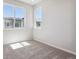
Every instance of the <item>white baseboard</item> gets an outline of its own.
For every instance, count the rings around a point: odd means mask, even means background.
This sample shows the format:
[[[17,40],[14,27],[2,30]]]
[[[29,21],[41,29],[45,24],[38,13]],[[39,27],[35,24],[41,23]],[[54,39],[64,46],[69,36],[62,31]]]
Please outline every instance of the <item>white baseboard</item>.
[[[76,53],[72,51],[59,47],[51,44],[44,41],[39,40],[35,39],[33,40],[35,40],[43,43],[56,48],[64,51],[70,53],[74,55],[76,55]]]

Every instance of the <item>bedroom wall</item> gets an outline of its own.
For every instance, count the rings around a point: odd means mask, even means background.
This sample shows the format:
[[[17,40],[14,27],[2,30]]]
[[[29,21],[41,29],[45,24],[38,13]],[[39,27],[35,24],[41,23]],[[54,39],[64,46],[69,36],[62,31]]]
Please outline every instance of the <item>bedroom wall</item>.
[[[33,14],[32,16],[33,10],[33,9],[31,5],[21,2],[14,0],[4,0],[3,2],[5,3],[12,4],[16,6],[23,7],[26,9],[26,18],[24,24],[24,28],[18,29],[19,28],[9,29],[4,29],[3,32],[3,43],[6,44],[12,43],[25,40],[32,40],[32,34],[33,20],[33,16],[32,18]]]
[[[53,46],[60,49],[64,50],[71,53],[76,54],[76,6],[75,8],[76,3],[75,0],[44,0],[38,4],[34,5],[34,9],[36,9],[38,7],[42,7],[43,11],[44,16],[43,14],[43,20],[41,25],[41,29],[34,28],[34,39],[38,41],[42,42],[51,46]]]

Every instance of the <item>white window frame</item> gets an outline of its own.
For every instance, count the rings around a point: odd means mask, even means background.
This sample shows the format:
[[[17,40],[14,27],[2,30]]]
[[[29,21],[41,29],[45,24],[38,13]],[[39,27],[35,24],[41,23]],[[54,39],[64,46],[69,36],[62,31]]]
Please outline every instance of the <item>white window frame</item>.
[[[2,5],[7,5],[12,6],[14,11],[13,10],[14,17],[14,21],[13,25],[14,23],[13,28],[4,28],[4,30],[8,30],[19,29],[24,29],[25,27],[26,14],[26,8],[25,8],[22,6],[15,5],[13,4],[5,3]],[[18,8],[23,8],[24,10],[24,26],[22,27],[15,27],[15,9]],[[4,24],[4,26],[5,26],[5,25]]]
[[[41,22],[39,28],[36,23],[37,19],[38,19],[40,18],[36,18],[36,12],[39,8],[43,8],[41,7],[36,7],[34,10],[34,28],[37,29],[41,29],[41,27],[43,20],[43,18],[44,14],[42,17],[42,21],[39,22]],[[42,11],[43,11],[43,10],[42,9]]]

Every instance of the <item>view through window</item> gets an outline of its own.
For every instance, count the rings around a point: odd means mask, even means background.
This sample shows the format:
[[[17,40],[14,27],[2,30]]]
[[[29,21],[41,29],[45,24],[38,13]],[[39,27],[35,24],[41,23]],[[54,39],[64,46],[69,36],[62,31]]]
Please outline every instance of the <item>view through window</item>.
[[[16,7],[15,7],[11,5],[4,4],[3,9],[3,16],[4,24],[4,28],[19,28],[17,27],[21,28],[24,27],[24,23],[25,15],[25,9],[24,8]]]
[[[35,16],[36,22],[35,20],[36,26],[36,27],[40,27],[43,19],[43,12],[42,7],[37,7],[35,10]]]

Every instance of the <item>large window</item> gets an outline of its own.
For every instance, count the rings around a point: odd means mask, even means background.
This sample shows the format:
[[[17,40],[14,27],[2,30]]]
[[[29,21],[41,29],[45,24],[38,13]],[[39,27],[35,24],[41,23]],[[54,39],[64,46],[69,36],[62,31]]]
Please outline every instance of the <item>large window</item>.
[[[20,7],[16,7],[12,5],[10,5],[4,4],[3,9],[3,14],[4,24],[4,28],[20,28],[24,27],[24,23],[25,15],[25,9]]]
[[[37,7],[35,10],[35,27],[41,27],[41,25],[43,18],[43,12],[42,7]]]

